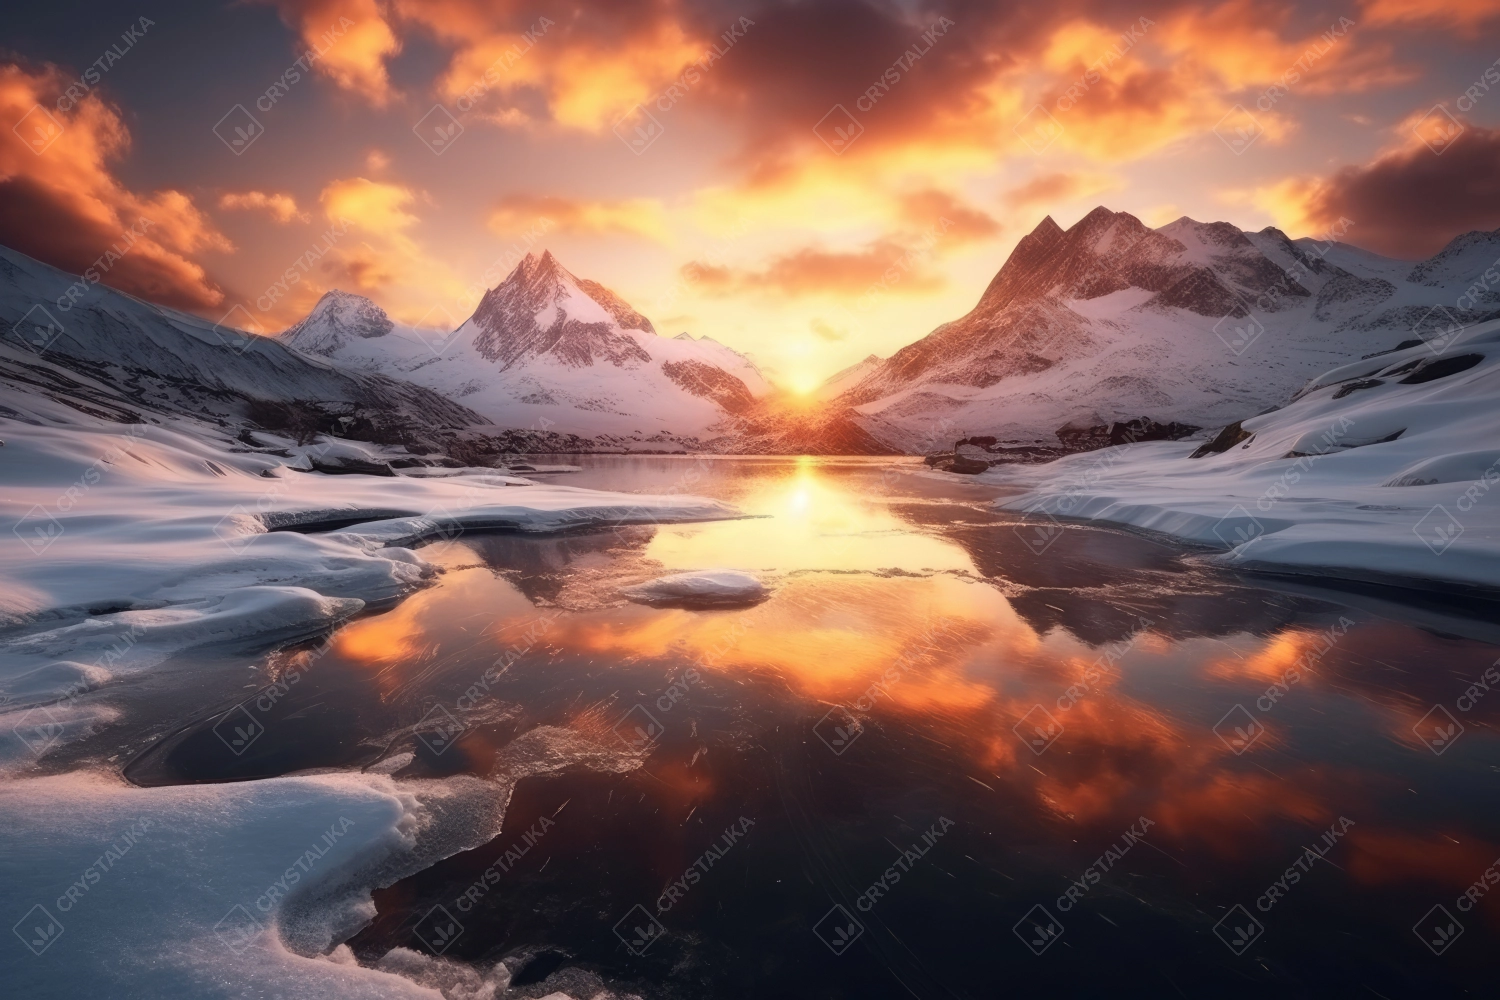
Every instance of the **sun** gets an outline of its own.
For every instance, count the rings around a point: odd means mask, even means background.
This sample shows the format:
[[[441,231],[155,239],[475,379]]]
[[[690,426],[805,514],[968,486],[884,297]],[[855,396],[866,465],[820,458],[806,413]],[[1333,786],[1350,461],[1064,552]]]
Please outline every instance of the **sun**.
[[[806,397],[815,392],[821,383],[815,375],[807,372],[798,372],[791,375],[787,378],[786,387],[789,392],[798,397]]]

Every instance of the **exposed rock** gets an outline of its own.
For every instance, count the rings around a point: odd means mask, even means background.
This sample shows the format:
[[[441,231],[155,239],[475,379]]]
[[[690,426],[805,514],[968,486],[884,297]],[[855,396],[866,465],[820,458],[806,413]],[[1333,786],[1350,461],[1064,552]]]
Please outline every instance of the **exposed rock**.
[[[667,361],[662,364],[662,371],[677,384],[695,395],[714,400],[726,411],[735,414],[743,414],[752,409],[756,402],[754,396],[742,381],[722,369],[693,359],[679,362]]]
[[[1457,374],[1474,367],[1484,360],[1484,354],[1471,353],[1428,360],[1418,365],[1404,378],[1400,380],[1401,384],[1420,384]]]
[[[1247,442],[1254,437],[1253,433],[1243,429],[1240,421],[1236,421],[1225,427],[1213,438],[1199,447],[1191,454],[1190,458],[1201,458],[1209,455],[1223,453],[1236,446]]]

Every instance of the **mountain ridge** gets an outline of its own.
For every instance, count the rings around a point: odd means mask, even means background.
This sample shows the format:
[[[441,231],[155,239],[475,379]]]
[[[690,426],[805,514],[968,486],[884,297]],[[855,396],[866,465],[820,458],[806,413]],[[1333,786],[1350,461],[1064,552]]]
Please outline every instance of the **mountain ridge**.
[[[1226,222],[1201,223],[1186,217],[1151,230],[1130,214],[1099,206],[1064,231],[1049,215],[1020,240],[968,314],[945,323],[849,380],[830,399],[879,440],[907,450],[926,450],[937,426],[951,439],[977,433],[1019,444],[1057,444],[1056,428],[1101,413],[1106,423],[1140,418],[1218,427],[1282,402],[1328,365],[1391,347],[1448,313],[1462,323],[1479,322],[1500,314],[1500,293],[1457,308],[1462,287],[1500,255],[1500,232],[1461,235],[1427,262],[1395,262],[1338,242],[1294,241],[1273,226],[1250,234]]]

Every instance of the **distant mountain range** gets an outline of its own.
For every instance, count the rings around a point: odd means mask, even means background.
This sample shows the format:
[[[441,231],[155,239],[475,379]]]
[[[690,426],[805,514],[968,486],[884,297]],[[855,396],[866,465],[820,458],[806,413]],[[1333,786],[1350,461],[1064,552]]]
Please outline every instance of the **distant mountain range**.
[[[434,439],[483,421],[478,414],[450,398],[404,380],[334,365],[289,348],[277,340],[221,328],[196,316],[151,304],[101,285],[92,285],[65,310],[56,304],[73,288],[85,285],[79,278],[0,246],[0,382],[19,391],[41,392],[87,411],[125,421],[138,421],[142,412],[187,413],[225,423],[243,422],[254,405],[302,403],[306,412],[320,414],[329,428],[358,423],[363,430],[426,435]]]
[[[773,390],[752,361],[709,337],[659,337],[650,321],[604,285],[574,276],[549,253],[526,256],[504,280],[485,294],[473,314],[455,330],[422,330],[394,323],[369,299],[339,291],[327,292],[306,318],[274,338],[281,344],[351,369],[404,379],[459,401],[497,428],[543,430],[591,439],[615,448],[711,448],[736,432],[736,418],[749,413]]]
[[[929,452],[977,434],[1014,444],[1057,447],[1065,424],[1075,440],[1109,440],[1078,429],[1145,420],[1215,429],[1280,404],[1318,374],[1345,362],[1500,315],[1500,289],[1478,279],[1500,259],[1500,231],[1468,233],[1420,264],[1391,260],[1339,242],[1292,240],[1274,227],[1252,233],[1184,218],[1157,229],[1101,206],[1065,231],[1049,217],[1021,240],[971,312],[883,359],[873,355],[834,376],[807,400],[797,401],[772,388],[751,359],[708,337],[661,337],[647,318],[602,284],[574,276],[549,253],[526,256],[456,329],[423,329],[397,324],[367,297],[328,291],[304,319],[273,338],[241,334],[95,284],[64,314],[54,304],[79,279],[0,247],[0,378],[22,388],[72,394],[81,406],[189,411],[224,421],[265,421],[268,401],[325,429],[446,446],[455,438],[504,443],[501,449],[836,453]]]
[[[1058,444],[1057,428],[1147,418],[1216,428],[1280,403],[1330,366],[1500,315],[1500,289],[1465,299],[1468,288],[1500,258],[1500,231],[1462,235],[1429,261],[1416,264],[1383,258],[1343,243],[1289,238],[1274,227],[1248,234],[1225,222],[1207,224],[1184,218],[1153,231],[1131,215],[1099,207],[1065,232],[1049,217],[1022,239],[971,312],[884,359],[869,359],[836,378],[829,404],[852,409],[855,422],[884,443],[901,449],[922,448],[937,426],[950,429],[946,436],[988,435],[1016,443]]]

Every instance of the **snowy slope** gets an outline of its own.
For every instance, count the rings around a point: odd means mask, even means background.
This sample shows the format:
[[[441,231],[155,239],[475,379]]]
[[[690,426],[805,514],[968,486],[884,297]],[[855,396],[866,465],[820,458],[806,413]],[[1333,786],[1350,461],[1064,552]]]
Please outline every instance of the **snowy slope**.
[[[102,285],[93,285],[65,311],[56,304],[80,279],[0,246],[0,373],[33,382],[51,378],[45,371],[55,365],[101,381],[120,400],[148,410],[221,416],[243,415],[247,400],[307,400],[389,412],[393,423],[412,428],[462,427],[482,420],[470,410],[428,390],[381,375],[344,370],[320,358],[293,351],[273,339],[219,327],[201,318],[150,304]]]
[[[1087,518],[1157,531],[1222,550],[1216,561],[1245,569],[1403,583],[1429,581],[1500,590],[1500,321],[1477,324],[1449,342],[1424,344],[1343,365],[1314,379],[1288,405],[1233,425],[1212,443],[1152,442],[1075,455],[1042,466],[995,466],[978,480],[1029,487],[1029,493],[1000,502],[1007,509],[1027,513],[1018,531],[1043,548],[1058,530],[1058,519]]]
[[[1057,444],[1053,431],[1072,420],[1149,418],[1215,428],[1278,403],[1308,379],[1339,363],[1443,332],[1451,319],[1471,324],[1500,314],[1500,295],[1493,292],[1463,299],[1466,288],[1500,257],[1500,234],[1470,233],[1424,264],[1390,261],[1336,242],[1292,241],[1275,228],[1247,234],[1226,223],[1205,224],[1184,218],[1152,231],[1130,215],[1098,208],[1065,232],[1048,218],[1020,243],[971,313],[938,329],[864,372],[852,386],[842,372],[840,402],[854,408],[858,421],[880,440],[910,449],[938,435],[989,434],[1014,442]]]
[[[328,293],[305,320],[278,336],[281,343],[349,367],[414,381],[474,410],[501,428],[549,430],[624,443],[667,444],[709,440],[733,431],[733,416],[747,411],[771,389],[751,360],[708,338],[658,336],[649,321],[602,285],[570,274],[548,253],[527,256],[504,281],[486,293],[473,315],[454,331],[421,330],[393,324],[373,302],[341,292]]]

